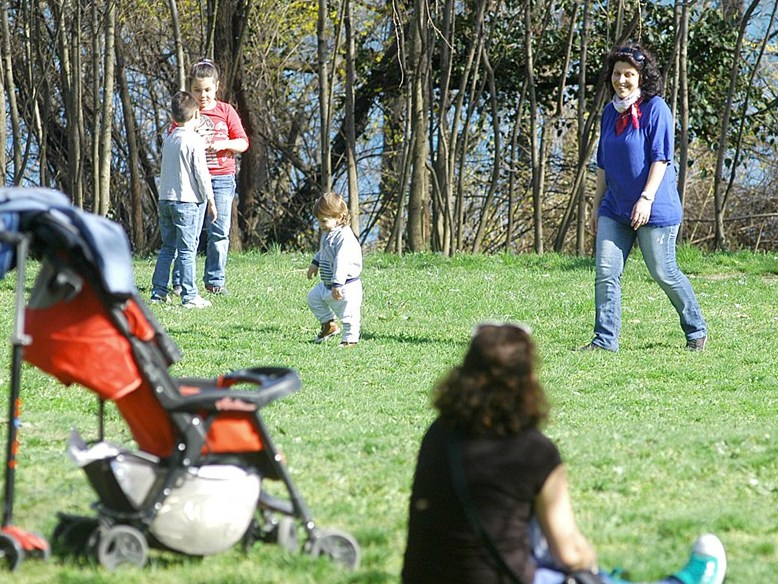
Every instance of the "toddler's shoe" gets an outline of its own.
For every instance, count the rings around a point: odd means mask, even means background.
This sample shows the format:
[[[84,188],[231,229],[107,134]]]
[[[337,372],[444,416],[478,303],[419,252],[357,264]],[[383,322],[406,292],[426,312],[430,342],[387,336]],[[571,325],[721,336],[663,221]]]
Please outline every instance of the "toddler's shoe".
[[[329,321],[321,324],[321,329],[317,336],[313,340],[314,343],[321,343],[334,336],[340,333],[340,329],[336,323],[334,319]]]
[[[183,307],[189,309],[202,309],[207,308],[212,306],[212,303],[198,295],[193,298],[185,303],[183,303]]]
[[[725,577],[727,566],[726,554],[722,543],[718,537],[712,534],[704,534],[694,543],[689,561],[681,571],[674,573],[673,577],[683,584],[722,584]]]

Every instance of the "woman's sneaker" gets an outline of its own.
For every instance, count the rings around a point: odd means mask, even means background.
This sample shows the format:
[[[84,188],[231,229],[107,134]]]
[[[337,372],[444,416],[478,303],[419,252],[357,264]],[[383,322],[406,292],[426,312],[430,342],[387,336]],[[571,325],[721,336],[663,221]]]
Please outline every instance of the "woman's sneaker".
[[[183,303],[183,307],[189,309],[202,309],[207,308],[212,306],[212,303],[198,295],[193,298],[185,303]]]
[[[694,352],[700,352],[704,351],[707,343],[707,336],[703,336],[703,337],[695,339],[687,340],[686,346],[686,350]]]
[[[689,561],[682,570],[673,574],[673,578],[684,584],[722,584],[725,577],[727,566],[726,554],[722,543],[718,537],[712,534],[705,534],[698,538],[693,546]]]

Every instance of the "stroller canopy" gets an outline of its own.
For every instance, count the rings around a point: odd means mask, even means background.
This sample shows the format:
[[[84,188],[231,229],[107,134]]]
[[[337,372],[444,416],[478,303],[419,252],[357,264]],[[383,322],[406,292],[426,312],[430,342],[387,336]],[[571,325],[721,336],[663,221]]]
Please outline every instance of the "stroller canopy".
[[[74,207],[62,193],[50,189],[13,187],[0,189],[0,231],[11,232],[27,231],[36,221],[55,220],[59,225],[57,237],[67,240],[65,245],[79,248],[85,259],[93,264],[104,288],[110,294],[127,297],[134,293],[135,287],[130,245],[125,233],[119,225],[109,220]],[[0,242],[0,279],[15,265],[14,250],[11,244]],[[43,239],[51,241],[52,235],[43,231],[38,234]]]

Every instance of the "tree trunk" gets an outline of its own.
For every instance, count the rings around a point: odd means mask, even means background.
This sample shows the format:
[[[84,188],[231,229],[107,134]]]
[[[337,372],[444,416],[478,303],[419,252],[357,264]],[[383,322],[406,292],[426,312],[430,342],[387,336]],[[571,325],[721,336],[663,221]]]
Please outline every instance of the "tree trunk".
[[[500,109],[498,103],[494,71],[486,51],[484,49],[482,59],[486,72],[489,89],[493,130],[493,145],[494,151],[492,169],[492,174],[487,193],[484,201],[481,218],[476,233],[473,250],[476,254],[481,251],[484,237],[488,230],[489,219],[493,216],[492,206],[497,189],[502,165],[502,149],[500,135],[501,127]]]
[[[541,172],[538,145],[538,112],[534,76],[533,38],[532,27],[532,2],[527,2],[525,6],[525,37],[525,74],[529,89],[530,111],[530,134],[529,138],[530,146],[532,175],[531,182],[532,186],[533,214],[534,249],[537,254],[543,254],[543,219],[541,181]]]
[[[186,90],[186,78],[184,54],[181,35],[180,22],[178,13],[176,0],[168,0],[168,3],[171,15],[171,22],[173,29],[173,38],[176,56],[176,66],[178,85],[179,90]]]
[[[760,0],[753,0],[740,21],[737,41],[733,51],[733,59],[730,74],[730,81],[725,105],[721,115],[721,123],[719,137],[719,144],[714,181],[715,224],[714,247],[719,250],[725,250],[727,246],[726,235],[724,226],[725,202],[723,179],[723,168],[728,149],[728,139],[729,125],[741,62],[740,54],[746,29],[752,15]]]
[[[412,252],[428,250],[428,239],[429,231],[427,223],[429,196],[429,187],[427,169],[429,147],[427,139],[428,123],[426,98],[427,76],[429,68],[427,47],[428,43],[428,35],[426,3],[422,0],[414,0],[414,9],[411,22],[411,43],[409,52],[411,69],[411,135],[412,151],[411,160],[412,168],[408,212],[408,244]]]
[[[434,152],[432,153],[435,184],[439,202],[433,214],[433,223],[440,250],[446,255],[451,255],[453,248],[452,228],[453,230],[451,185],[452,173],[449,145],[449,131],[448,118],[451,101],[450,92],[450,80],[453,63],[452,50],[455,15],[453,0],[445,0],[442,9],[440,34],[442,38],[440,45],[438,70],[440,71],[439,94],[439,103],[437,107],[437,138]]]
[[[688,3],[683,0],[679,0],[681,11],[679,22],[679,34],[680,38],[678,56],[678,94],[679,104],[677,117],[680,129],[679,140],[679,157],[678,190],[683,212],[685,205],[688,175],[689,145],[689,95],[688,72],[688,36],[689,12]],[[679,229],[678,239],[683,240],[683,223]]]
[[[329,99],[330,92],[329,85],[326,29],[327,15],[327,0],[318,0],[317,39],[318,74],[319,82],[320,144],[320,188],[322,192],[328,192],[331,187],[332,177],[329,134],[330,124]]]
[[[0,7],[0,29],[2,33],[2,45],[3,73],[10,117],[12,137],[12,155],[14,166],[11,183],[19,186],[23,174],[22,163],[22,146],[20,117],[16,97],[17,91],[14,77],[12,61],[7,0],[2,0]],[[5,171],[5,165],[1,169]],[[2,146],[5,148],[5,141]]]
[[[351,0],[343,0],[345,4],[345,25],[346,71],[345,94],[345,118],[348,182],[348,197],[352,228],[356,235],[360,236],[360,208],[356,153],[356,136],[354,124],[354,95],[356,79],[355,66],[355,52],[354,37],[352,27],[352,7]]]
[[[64,0],[58,4],[58,56],[61,66],[60,77],[61,79],[66,128],[67,144],[67,175],[64,179],[67,191],[71,196],[74,204],[79,207],[83,206],[83,190],[81,139],[83,131],[79,120],[83,121],[81,98],[80,68],[73,61],[80,58],[80,51],[71,52],[71,41],[78,47],[80,39],[80,7],[74,8],[69,0]],[[73,9],[72,22],[69,13]]]
[[[577,120],[578,168],[584,168],[586,164],[585,156],[586,152],[586,137],[584,133],[586,109],[586,70],[588,66],[588,56],[590,21],[590,8],[591,4],[589,0],[583,0],[583,17],[579,57],[579,71],[578,80],[579,86],[577,108]],[[586,181],[582,181],[577,190],[577,202],[578,200],[576,227],[576,255],[583,256],[585,252],[586,234]]]
[[[107,216],[111,202],[111,194],[110,189],[111,181],[112,143],[113,115],[114,69],[116,4],[110,1],[106,7],[104,69],[102,112],[100,144],[99,175],[99,186],[97,190],[99,197],[96,212],[103,216]]]
[[[136,121],[124,65],[124,48],[123,41],[116,42],[116,53],[117,75],[127,143],[129,181],[130,185],[129,201],[130,205],[129,214],[132,237],[136,254],[146,252],[146,231],[143,214],[143,194],[141,178],[139,174],[141,168],[140,159],[140,151],[138,143]]]
[[[755,80],[756,74],[759,69],[767,47],[767,44],[772,37],[772,31],[775,21],[778,8],[778,2],[773,2],[772,10],[770,14],[770,18],[761,40],[758,56],[752,66],[750,75],[745,85],[746,91],[741,108],[738,127],[730,170],[730,173],[723,199],[722,206],[726,206],[727,201],[735,180],[737,169],[740,163],[742,148],[744,130],[747,120],[749,110],[751,94],[756,85]]]

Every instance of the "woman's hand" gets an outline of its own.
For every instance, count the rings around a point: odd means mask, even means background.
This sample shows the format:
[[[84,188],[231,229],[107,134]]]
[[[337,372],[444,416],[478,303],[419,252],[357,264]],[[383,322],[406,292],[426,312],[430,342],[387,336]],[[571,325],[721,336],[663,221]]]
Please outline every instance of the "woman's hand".
[[[653,201],[642,197],[640,197],[633,207],[631,215],[631,227],[636,230],[647,224],[650,218],[652,205]]]

